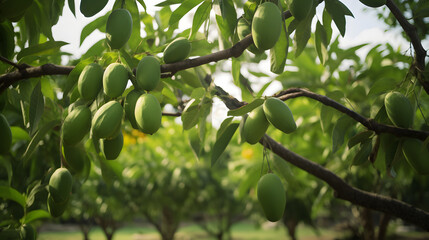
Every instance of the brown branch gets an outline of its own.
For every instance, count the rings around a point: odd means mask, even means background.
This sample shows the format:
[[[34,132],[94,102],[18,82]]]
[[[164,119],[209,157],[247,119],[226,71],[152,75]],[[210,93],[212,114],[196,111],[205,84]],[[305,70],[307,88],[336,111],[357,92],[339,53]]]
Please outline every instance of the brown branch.
[[[310,98],[320,102],[325,105],[329,106],[349,116],[366,127],[368,130],[372,130],[378,134],[383,133],[389,133],[399,137],[406,137],[417,138],[423,141],[429,136],[429,132],[419,131],[411,129],[407,129],[388,125],[381,124],[372,119],[367,118],[350,109],[339,103],[323,95],[320,95],[304,89],[296,88],[292,88],[285,91],[283,91],[275,95],[274,96],[284,101],[288,99],[300,97],[302,96]]]
[[[392,0],[387,0],[386,5],[389,9],[409,38],[414,48],[416,56],[415,57],[415,61],[418,72],[423,72],[425,69],[425,63],[426,51],[422,45],[421,41],[416,30],[416,27],[407,21],[407,20],[400,10]],[[428,95],[429,93],[429,81],[425,81],[424,78],[418,78],[421,84],[425,90]]]

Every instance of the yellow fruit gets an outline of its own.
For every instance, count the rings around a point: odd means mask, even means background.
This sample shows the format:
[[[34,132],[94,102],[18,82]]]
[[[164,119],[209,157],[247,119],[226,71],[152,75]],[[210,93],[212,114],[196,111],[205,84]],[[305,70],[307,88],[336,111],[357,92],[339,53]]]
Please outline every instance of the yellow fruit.
[[[63,141],[66,145],[74,145],[81,141],[83,138],[89,131],[91,127],[91,112],[88,107],[84,106],[77,106],[71,111],[65,119],[63,124],[61,133]]]
[[[261,177],[257,185],[257,197],[260,204],[264,212],[267,219],[272,222],[275,222],[281,219],[283,215],[286,203],[286,194],[282,183],[279,177],[272,173],[268,173]]]
[[[73,180],[71,173],[65,168],[58,168],[52,175],[49,181],[49,183],[48,190],[53,200],[57,203],[62,203],[67,202],[70,197],[71,192],[72,188]]]
[[[119,155],[122,149],[123,145],[123,135],[121,131],[117,136],[111,139],[102,139],[101,142],[101,150],[103,151],[104,155],[107,160],[112,160],[116,159]]]
[[[263,107],[264,113],[268,121],[275,127],[285,133],[290,133],[296,130],[297,127],[295,122],[291,111],[287,105],[282,101],[277,98],[269,98],[264,102]]]
[[[92,120],[92,132],[95,137],[100,138],[109,138],[114,137],[118,133],[118,129],[120,129],[123,115],[123,109],[120,103],[116,101],[111,101],[106,103],[97,110]]]
[[[161,71],[160,68],[160,64],[158,60],[154,57],[152,56],[147,56],[142,58],[138,64],[136,71],[136,75],[137,83],[138,87],[143,89],[147,91],[150,91],[156,88],[160,80]]]
[[[392,123],[396,126],[404,128],[408,128],[412,125],[414,117],[414,110],[408,98],[402,94],[398,92],[391,92],[386,95],[384,101],[385,106],[387,114]]]
[[[243,131],[243,136],[246,141],[247,142],[251,144],[256,144],[264,135],[269,125],[269,123],[265,116],[262,105],[258,107],[251,111],[244,124]]]
[[[237,24],[237,32],[239,39],[240,40],[241,40],[251,33],[251,27],[249,21],[244,18],[240,18]],[[252,44],[246,49],[249,51],[255,54],[260,54],[265,51],[255,48],[257,47],[253,44]]]
[[[138,129],[139,128],[135,117],[135,109],[136,103],[138,99],[142,94],[141,92],[135,89],[134,89],[127,94],[124,104],[125,114],[130,123],[134,129]]]
[[[115,9],[109,16],[106,25],[106,36],[108,45],[113,49],[119,49],[125,45],[129,39],[131,35],[132,31],[132,19],[131,15],[129,11],[125,9]]]
[[[404,155],[408,162],[412,167],[418,174],[427,175],[429,174],[429,151],[428,146],[425,146],[423,141],[413,138],[406,138],[403,143],[402,146],[402,150]]]
[[[80,6],[80,10],[82,14],[86,17],[90,17],[93,16],[99,12],[105,7],[108,2],[108,0],[81,0]]]
[[[47,203],[48,210],[52,217],[57,217],[61,216],[64,212],[68,204],[69,199],[68,199],[64,202],[59,203],[59,202],[54,201],[54,200],[51,195],[52,194],[48,194]]]
[[[362,3],[367,6],[375,8],[380,7],[386,4],[386,0],[358,0]]]
[[[159,129],[161,125],[162,113],[161,109],[160,104],[156,98],[156,97],[150,94],[144,94],[140,96],[136,104],[135,113],[136,121],[140,129],[144,133],[149,134],[153,134]]]
[[[125,89],[128,81],[128,71],[125,67],[125,66],[119,63],[112,63],[105,69],[103,77],[103,85],[104,93],[108,96],[112,98],[115,98],[121,96]]]
[[[289,9],[294,18],[300,21],[305,19],[308,15],[313,5],[313,0],[291,0],[289,5]]]
[[[279,10],[278,6],[271,2],[265,2],[258,7],[253,18],[252,23],[252,34],[254,43],[258,49],[262,50],[266,50],[272,48],[276,43],[280,36],[282,29],[282,22],[283,22],[280,10]]]
[[[187,40],[189,39],[182,37],[180,37],[168,44],[164,51],[164,56],[163,56],[165,64],[166,63],[172,63],[184,60],[185,59],[189,56],[191,49],[191,43]]]
[[[78,90],[81,96],[81,98],[87,101],[94,100],[100,91],[102,87],[103,70],[101,66],[96,63],[91,63],[84,68],[79,77],[78,82]]]
[[[12,133],[8,122],[6,118],[3,114],[0,113],[0,154],[5,154],[9,152],[12,142]]]
[[[63,151],[64,159],[70,169],[73,173],[81,173],[83,170],[85,166],[85,162],[88,161],[85,149],[82,144],[79,144],[75,146],[65,145],[63,145]]]

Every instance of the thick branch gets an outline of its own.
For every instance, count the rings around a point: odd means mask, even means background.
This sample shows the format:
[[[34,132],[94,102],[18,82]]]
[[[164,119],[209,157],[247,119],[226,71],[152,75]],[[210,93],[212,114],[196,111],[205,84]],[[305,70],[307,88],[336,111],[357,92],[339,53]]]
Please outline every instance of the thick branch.
[[[418,71],[423,72],[425,69],[425,63],[426,51],[422,45],[421,41],[416,30],[415,26],[409,23],[398,7],[395,4],[392,0],[387,0],[386,5],[397,20],[409,38],[414,48],[416,56],[415,59]],[[420,82],[428,95],[429,93],[429,82],[424,80],[424,78],[418,78]]]

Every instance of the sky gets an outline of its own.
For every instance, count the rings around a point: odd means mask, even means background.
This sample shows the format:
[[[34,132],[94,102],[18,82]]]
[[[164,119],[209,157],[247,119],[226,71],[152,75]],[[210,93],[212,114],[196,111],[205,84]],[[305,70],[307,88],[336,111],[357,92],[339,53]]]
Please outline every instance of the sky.
[[[364,57],[371,47],[379,43],[387,42],[396,48],[401,47],[404,51],[409,47],[409,43],[401,37],[399,30],[385,32],[386,27],[384,23],[376,18],[376,10],[371,8],[367,8],[357,0],[341,0],[353,13],[354,17],[346,17],[346,32],[345,37],[340,37],[340,47],[349,47],[368,42],[368,46],[358,51],[359,56]],[[97,30],[86,39],[81,46],[79,45],[80,39],[80,34],[84,26],[99,17],[104,15],[112,8],[114,1],[110,0],[106,7],[99,13],[92,17],[86,18],[79,12],[80,0],[75,0],[76,8],[76,18],[71,12],[67,4],[59,21],[52,29],[55,40],[68,42],[69,44],[63,47],[62,50],[73,54],[73,58],[79,58],[93,44],[101,39],[105,38],[105,35]],[[231,95],[241,100],[240,90],[232,84],[232,79],[231,74],[223,73],[219,73],[213,76],[216,84],[228,90]],[[213,121],[214,125],[219,125],[221,120],[227,117],[227,110],[223,103],[215,99],[213,111]],[[179,29],[189,28],[191,26],[193,14],[195,8],[190,13],[186,14],[179,24]],[[152,15],[158,8],[154,6],[164,0],[146,0],[147,12]],[[276,77],[269,70],[270,65],[269,60],[261,61],[259,68],[271,77]],[[280,90],[281,84],[276,82],[266,89],[265,95],[271,95]],[[251,81],[259,82],[261,87],[266,82],[270,81],[270,78],[262,79],[255,79],[255,77],[249,75],[246,76],[244,71],[244,75]],[[317,7],[317,17],[321,19],[323,7],[323,3]],[[334,35],[340,34],[333,25]],[[242,12],[238,12],[237,15],[241,16]],[[139,10],[143,11],[143,7]],[[173,4],[173,10],[175,9]]]

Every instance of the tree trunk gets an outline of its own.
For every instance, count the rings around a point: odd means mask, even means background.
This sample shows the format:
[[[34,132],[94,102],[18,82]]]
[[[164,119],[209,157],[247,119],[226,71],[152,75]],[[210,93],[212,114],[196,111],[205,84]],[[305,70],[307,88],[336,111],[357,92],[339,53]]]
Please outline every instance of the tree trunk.
[[[289,220],[287,221],[284,222],[284,223],[288,231],[289,237],[293,240],[297,240],[296,235],[296,228],[298,224],[298,222],[297,221]]]
[[[85,240],[90,240],[89,235],[90,229],[91,231],[91,226],[87,223],[81,223],[80,222],[79,227],[83,235],[84,239]]]
[[[381,219],[380,222],[378,233],[378,240],[384,240],[386,237],[386,235],[389,223],[391,219],[391,216],[388,214],[383,214]]]
[[[363,236],[365,240],[374,240],[375,238],[374,225],[372,217],[372,212],[371,210],[367,208],[363,208],[361,211],[361,220],[363,223],[364,229]]]

